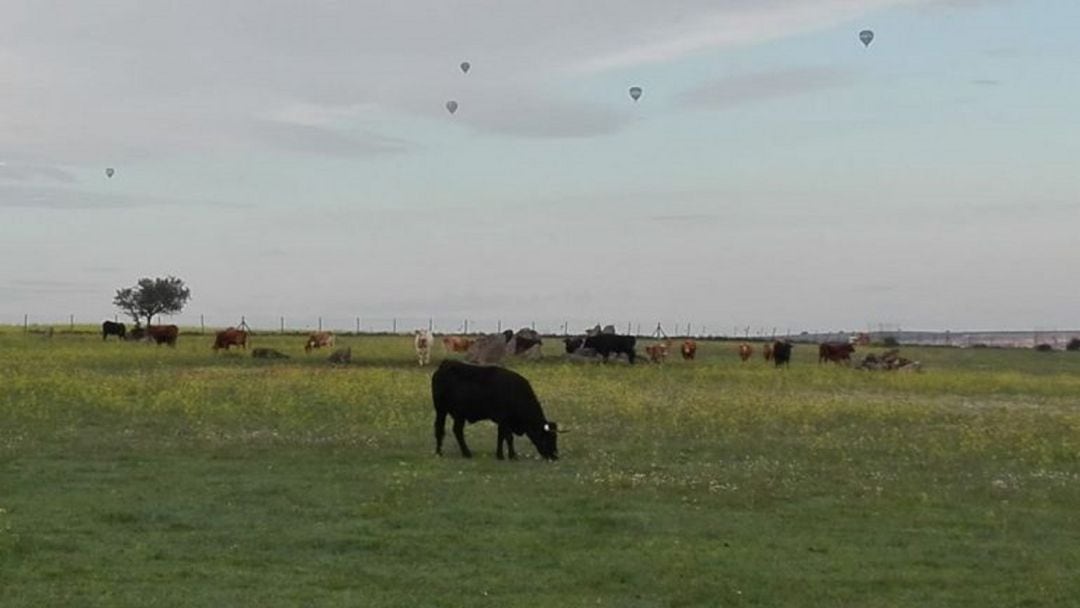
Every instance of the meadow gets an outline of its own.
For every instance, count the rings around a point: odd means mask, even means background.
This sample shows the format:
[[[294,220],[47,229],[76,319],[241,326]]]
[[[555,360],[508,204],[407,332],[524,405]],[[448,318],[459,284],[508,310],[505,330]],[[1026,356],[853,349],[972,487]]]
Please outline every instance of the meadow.
[[[352,347],[351,365],[330,366],[325,352],[304,356],[301,337],[256,335],[252,344],[286,351],[289,361],[259,361],[241,353],[213,354],[210,336],[182,335],[175,349],[59,333],[50,338],[0,327],[0,606],[563,606],[921,606],[1075,606],[1080,598],[1080,353],[906,347],[902,353],[925,364],[921,374],[872,373],[817,364],[814,346],[798,345],[790,369],[776,370],[760,359],[739,363],[731,343],[703,342],[697,361],[637,366],[566,363],[559,344],[548,340],[545,360],[509,364],[532,381],[548,416],[564,427],[558,463],[540,461],[525,437],[518,440],[521,461],[496,461],[494,426],[483,422],[465,429],[476,458],[464,460],[450,437],[443,458],[433,456],[430,368],[418,368],[407,337],[341,337],[338,345]]]

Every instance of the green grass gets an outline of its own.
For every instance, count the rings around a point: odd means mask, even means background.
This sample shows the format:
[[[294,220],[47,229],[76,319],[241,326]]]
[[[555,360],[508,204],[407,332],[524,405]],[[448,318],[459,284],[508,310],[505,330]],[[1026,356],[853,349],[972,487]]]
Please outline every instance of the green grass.
[[[253,342],[292,354],[289,361],[269,362],[210,352],[211,337],[182,335],[177,349],[56,333],[52,339],[0,329],[0,606],[808,606],[1070,606],[1080,592],[1080,353],[985,350],[903,349],[927,367],[923,374],[868,373],[817,364],[814,347],[797,345],[790,370],[739,362],[730,344],[704,343],[697,362],[642,366],[569,364],[556,358],[557,344],[546,345],[550,359],[513,366],[532,381],[549,416],[570,431],[560,439],[560,462],[542,463],[526,440],[519,440],[522,462],[496,462],[494,427],[484,422],[465,431],[477,458],[462,460],[451,437],[444,458],[433,457],[430,369],[417,369],[408,338],[343,338],[340,345],[353,348],[353,365],[332,368],[323,353],[304,356],[302,336],[256,336]]]

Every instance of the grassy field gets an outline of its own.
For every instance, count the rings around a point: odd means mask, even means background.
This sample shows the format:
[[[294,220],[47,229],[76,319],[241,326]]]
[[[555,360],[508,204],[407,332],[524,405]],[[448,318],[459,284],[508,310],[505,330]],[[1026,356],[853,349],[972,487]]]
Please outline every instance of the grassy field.
[[[520,462],[496,461],[494,426],[484,422],[465,430],[477,458],[462,460],[451,438],[444,458],[433,457],[430,369],[418,369],[407,338],[343,338],[353,350],[353,364],[332,368],[321,354],[304,357],[301,337],[256,337],[253,345],[279,348],[294,357],[278,363],[210,352],[210,336],[181,336],[177,349],[58,333],[52,339],[0,329],[0,606],[619,606],[1077,606],[1080,596],[1080,353],[982,350],[904,349],[904,355],[924,362],[923,374],[874,374],[817,364],[813,347],[797,346],[790,370],[774,370],[759,358],[741,365],[730,344],[704,343],[697,362],[639,366],[568,364],[547,344],[549,360],[512,366],[532,381],[549,417],[570,431],[560,439],[560,462],[541,462],[526,439],[519,440]]]

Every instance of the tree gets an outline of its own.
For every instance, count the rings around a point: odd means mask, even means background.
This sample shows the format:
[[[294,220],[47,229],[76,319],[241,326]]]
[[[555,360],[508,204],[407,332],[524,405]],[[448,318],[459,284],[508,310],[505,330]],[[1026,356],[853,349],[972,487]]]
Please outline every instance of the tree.
[[[147,326],[151,324],[153,316],[161,314],[175,314],[180,312],[190,297],[190,289],[186,287],[181,279],[170,276],[165,278],[141,278],[134,287],[119,289],[114,299],[114,304],[132,318],[137,326],[141,326],[141,320],[145,318]]]

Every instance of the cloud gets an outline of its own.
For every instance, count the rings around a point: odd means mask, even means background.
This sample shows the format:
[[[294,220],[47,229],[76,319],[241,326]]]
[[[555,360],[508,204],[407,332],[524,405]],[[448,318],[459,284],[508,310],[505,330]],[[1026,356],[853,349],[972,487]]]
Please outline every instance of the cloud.
[[[269,145],[302,154],[361,157],[411,150],[399,135],[362,120],[370,109],[395,118],[435,115],[445,100],[481,90],[489,101],[485,117],[468,112],[482,105],[463,99],[462,120],[480,131],[520,137],[588,137],[614,132],[628,124],[625,117],[607,115],[600,106],[567,100],[549,92],[566,84],[567,74],[625,68],[737,45],[750,45],[840,23],[880,9],[928,0],[687,0],[677,5],[650,0],[545,0],[417,1],[400,4],[378,0],[293,2],[252,0],[214,1],[115,0],[108,3],[25,2],[6,7],[0,27],[0,158],[42,165],[95,166],[227,150],[245,154]],[[467,77],[456,66],[465,58],[474,65]],[[250,127],[260,121],[293,125]]]
[[[354,134],[311,125],[265,121],[254,124],[252,131],[255,137],[261,141],[280,149],[287,149],[299,152],[333,157],[364,158],[403,153],[414,149],[416,146],[404,140],[369,132]]]
[[[659,215],[648,218],[655,222],[660,222],[665,223],[669,222],[674,223],[692,223],[705,222],[710,223],[718,220],[720,216],[718,214],[702,213],[686,213],[680,214]]]
[[[732,76],[702,85],[683,94],[680,99],[686,106],[714,109],[721,109],[743,104],[793,96],[821,90],[845,86],[855,82],[855,76],[848,72],[826,67],[804,67]]]
[[[552,99],[539,95],[532,97],[528,91],[507,96],[481,98],[474,104],[463,102],[453,118],[477,131],[510,136],[536,138],[581,138],[607,135],[619,131],[630,123],[630,117],[598,104]]]
[[[173,198],[156,196],[130,195],[63,188],[9,184],[0,184],[0,208],[16,209],[21,208],[60,210],[95,210],[128,209],[159,206],[212,206],[218,208],[240,208],[244,206],[230,203]]]
[[[73,183],[77,181],[73,174],[61,168],[45,165],[21,164],[11,164],[4,162],[0,162],[0,180],[23,181],[33,181],[39,179],[55,182],[68,183]]]

